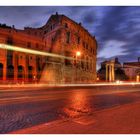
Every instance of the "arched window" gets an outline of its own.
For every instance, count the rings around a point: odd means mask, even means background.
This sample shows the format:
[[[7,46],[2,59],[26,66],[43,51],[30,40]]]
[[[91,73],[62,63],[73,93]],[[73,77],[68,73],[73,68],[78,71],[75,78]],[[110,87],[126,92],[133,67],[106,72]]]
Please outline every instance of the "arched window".
[[[3,65],[4,64],[0,63],[0,80],[4,79],[3,78]]]
[[[67,32],[66,35],[66,43],[70,43],[70,32]]]
[[[19,65],[18,68],[18,80],[24,80],[25,75],[24,74],[24,70],[23,66]]]
[[[14,66],[13,65],[9,65],[7,68],[7,79],[10,80],[14,80]]]

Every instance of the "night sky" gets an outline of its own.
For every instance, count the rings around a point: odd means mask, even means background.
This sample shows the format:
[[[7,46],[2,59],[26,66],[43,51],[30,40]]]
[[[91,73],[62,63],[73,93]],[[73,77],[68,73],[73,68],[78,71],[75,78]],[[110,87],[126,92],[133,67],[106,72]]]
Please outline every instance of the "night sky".
[[[37,27],[44,25],[47,21],[51,14],[55,14],[57,11],[59,14],[63,14],[69,17],[77,22],[81,22],[84,27],[93,35],[96,37],[98,44],[98,68],[100,63],[100,62],[111,59],[117,57],[119,57],[120,62],[135,61],[137,61],[137,57],[140,56],[140,7],[109,7],[78,7],[58,7],[60,6],[54,7],[49,6],[41,7],[26,7],[20,6],[22,7],[0,7],[0,23],[5,23],[8,25],[15,25],[16,28],[22,29],[26,26]]]

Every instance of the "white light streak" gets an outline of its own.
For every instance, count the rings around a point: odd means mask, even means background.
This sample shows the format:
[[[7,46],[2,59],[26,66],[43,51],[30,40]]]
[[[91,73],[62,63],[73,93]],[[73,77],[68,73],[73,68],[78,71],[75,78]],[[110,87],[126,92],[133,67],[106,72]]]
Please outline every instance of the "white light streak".
[[[59,58],[67,59],[74,60],[74,58],[73,57],[69,57],[57,54],[51,53],[40,51],[35,50],[31,49],[24,48],[10,45],[4,44],[0,44],[0,48],[3,49],[11,50],[14,51],[26,53],[38,55],[47,56]]]
[[[43,83],[37,84],[21,84],[9,85],[11,84],[7,85],[0,85],[1,88],[6,87],[12,88],[17,87],[15,88],[20,87],[34,87],[32,88],[37,87],[55,87],[53,86],[60,87],[86,87],[90,86],[88,87],[104,86],[129,86],[140,85],[140,82],[126,82],[119,84],[118,84],[114,82],[111,82],[107,83],[100,83],[86,84],[50,84],[46,83],[48,84]]]

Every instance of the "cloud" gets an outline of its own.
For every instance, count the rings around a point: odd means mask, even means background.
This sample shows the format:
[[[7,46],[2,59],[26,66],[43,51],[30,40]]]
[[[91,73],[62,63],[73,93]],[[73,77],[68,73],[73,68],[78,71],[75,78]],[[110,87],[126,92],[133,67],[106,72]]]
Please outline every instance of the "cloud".
[[[37,22],[34,22],[29,25],[26,26],[28,27],[33,27],[37,28],[41,26],[41,22],[39,21],[35,21]]]
[[[6,23],[9,25],[15,25],[16,28],[22,28],[26,26],[31,26],[36,27],[44,25],[47,21],[50,16],[56,12],[63,14],[69,17],[77,22],[82,22],[82,24],[92,35],[96,37],[98,44],[98,64],[106,59],[112,58],[116,56],[118,56],[122,62],[125,61],[137,60],[137,57],[140,56],[140,46],[139,48],[140,41],[139,36],[140,38],[140,7],[136,6],[128,6],[130,7],[124,6],[120,6],[122,7],[116,6],[26,6],[12,6],[6,7],[8,6],[2,7],[1,5],[0,10],[0,22],[2,23]]]
[[[86,11],[83,17],[82,20],[84,24],[92,24],[95,23],[93,22],[97,20],[96,19],[95,13],[93,13],[93,11],[91,16],[91,11],[87,12]]]
[[[125,53],[124,51],[126,50],[122,47],[127,43],[120,41],[114,40],[110,40],[106,42],[103,49],[98,53],[98,57],[101,57],[106,59],[118,56],[119,54],[119,56],[122,55],[127,55],[126,51]]]

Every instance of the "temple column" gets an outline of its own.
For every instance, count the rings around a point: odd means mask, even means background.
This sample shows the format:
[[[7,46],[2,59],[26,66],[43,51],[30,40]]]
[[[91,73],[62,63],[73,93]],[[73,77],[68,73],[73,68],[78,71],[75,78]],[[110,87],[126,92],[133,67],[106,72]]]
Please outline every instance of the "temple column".
[[[113,66],[109,65],[109,82],[113,81],[112,80],[112,76],[111,78],[112,73],[111,72],[111,67]]]
[[[106,63],[106,81],[108,81],[108,65]]]
[[[111,63],[110,67],[111,79],[110,81],[112,82],[113,80],[113,65]]]
[[[112,81],[116,80],[115,79],[114,67],[114,63],[112,66]]]

